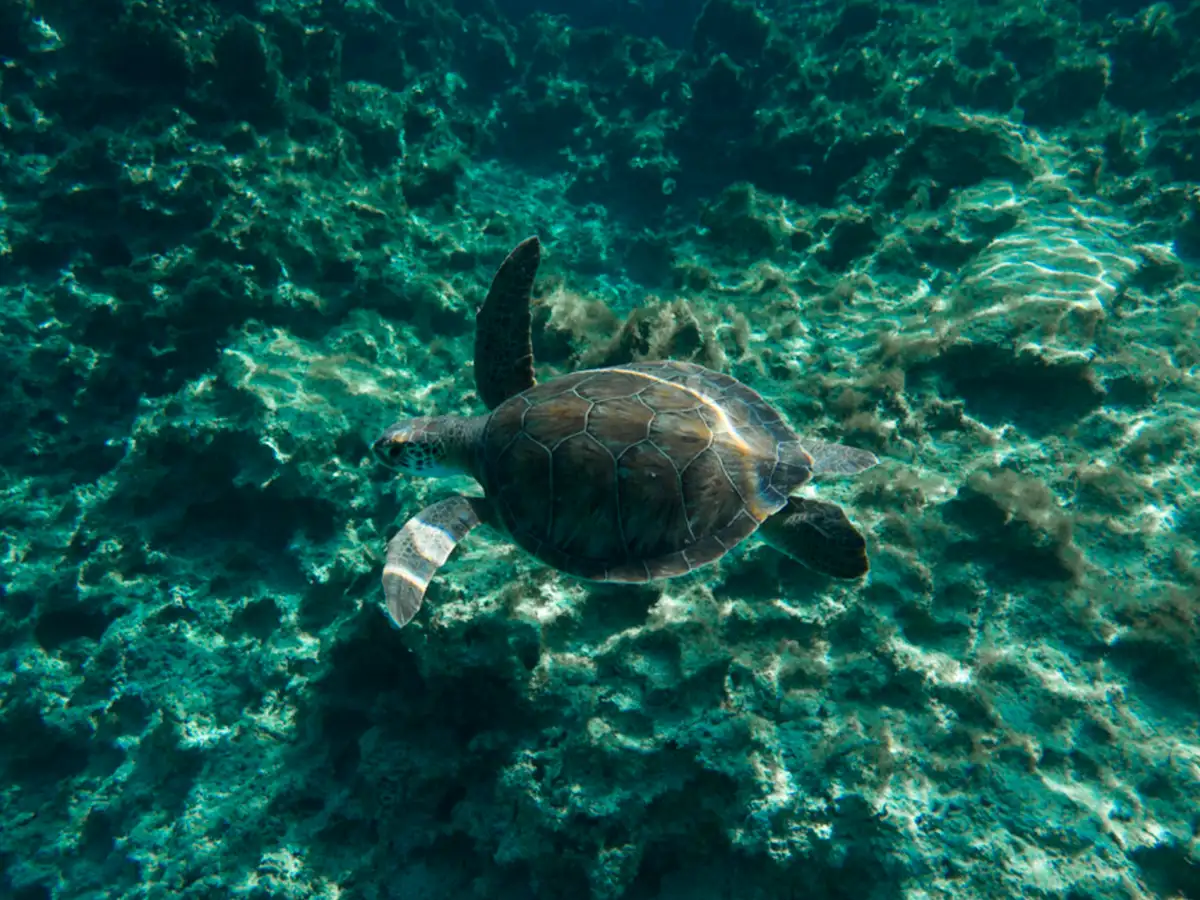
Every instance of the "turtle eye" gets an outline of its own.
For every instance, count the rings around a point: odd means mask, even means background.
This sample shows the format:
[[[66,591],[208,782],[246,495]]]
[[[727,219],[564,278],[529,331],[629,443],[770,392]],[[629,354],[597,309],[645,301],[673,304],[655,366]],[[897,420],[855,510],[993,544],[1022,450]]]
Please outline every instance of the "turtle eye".
[[[400,457],[401,451],[400,445],[392,443],[388,447],[386,453],[389,459],[394,461]]]

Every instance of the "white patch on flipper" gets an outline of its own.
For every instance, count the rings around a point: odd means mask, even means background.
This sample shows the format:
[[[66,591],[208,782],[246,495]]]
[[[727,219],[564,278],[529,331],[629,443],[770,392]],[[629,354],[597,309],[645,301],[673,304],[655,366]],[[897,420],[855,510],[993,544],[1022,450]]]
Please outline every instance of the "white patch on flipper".
[[[445,562],[456,545],[457,541],[438,526],[425,522],[418,516],[411,521],[405,526],[405,530],[411,529],[412,546],[420,556],[438,566]]]
[[[424,592],[437,569],[446,561],[457,544],[455,538],[439,527],[422,520],[419,516],[409,520],[389,545],[388,562],[384,569],[384,574],[400,577]]]
[[[456,495],[439,502],[410,519],[388,543],[382,579],[388,612],[396,625],[401,627],[411,620],[421,606],[426,589],[440,567],[449,557],[459,541],[480,522],[473,504],[480,501]]]
[[[399,578],[417,588],[419,591],[424,592],[428,586],[431,578],[421,576],[411,571],[400,563],[386,565],[383,570],[383,577],[386,579],[390,577]]]

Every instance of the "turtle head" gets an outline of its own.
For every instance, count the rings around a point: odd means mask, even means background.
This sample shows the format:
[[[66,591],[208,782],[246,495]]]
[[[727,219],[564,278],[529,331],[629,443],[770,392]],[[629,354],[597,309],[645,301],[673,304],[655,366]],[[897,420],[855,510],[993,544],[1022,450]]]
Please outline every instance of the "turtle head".
[[[460,426],[468,420],[438,417],[434,418],[422,417],[399,421],[387,428],[372,446],[373,453],[384,465],[406,474],[427,477],[442,477],[470,473],[468,439],[468,430]]]

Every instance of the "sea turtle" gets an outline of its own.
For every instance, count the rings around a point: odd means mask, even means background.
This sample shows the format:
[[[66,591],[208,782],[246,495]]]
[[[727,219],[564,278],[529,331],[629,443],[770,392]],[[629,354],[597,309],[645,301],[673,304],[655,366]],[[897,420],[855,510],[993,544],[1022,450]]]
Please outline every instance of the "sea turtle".
[[[491,412],[471,417],[449,416],[403,420],[386,429],[372,446],[377,458],[393,469],[419,476],[470,475],[482,486],[484,497],[455,495],[430,505],[407,522],[389,542],[382,579],[388,613],[397,627],[407,624],[420,608],[428,583],[459,541],[479,524],[488,524],[546,564],[577,577],[599,581],[640,582],[684,574],[717,559],[755,531],[771,545],[813,569],[838,578],[857,578],[868,571],[865,541],[838,505],[790,495],[814,475],[857,473],[878,463],[871,452],[797,435],[760,395],[734,378],[688,362],[658,361],[582,371],[535,383],[530,328],[530,301],[542,247],[535,235],[519,244],[500,266],[476,318],[475,377],[479,397]]]

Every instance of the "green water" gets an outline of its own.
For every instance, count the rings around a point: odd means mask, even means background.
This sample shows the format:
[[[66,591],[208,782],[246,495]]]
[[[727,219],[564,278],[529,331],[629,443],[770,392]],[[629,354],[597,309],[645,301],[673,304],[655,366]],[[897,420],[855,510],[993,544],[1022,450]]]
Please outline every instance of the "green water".
[[[858,2],[521,4],[515,0],[93,3],[0,0],[0,766],[0,898],[696,898],[1200,898],[1200,584],[1197,470],[1200,261],[1200,4]],[[530,329],[538,378],[667,358],[704,364],[757,390],[799,434],[870,450],[882,462],[854,478],[814,479],[805,494],[840,505],[866,538],[871,573],[853,582],[825,578],[750,536],[719,561],[678,578],[631,586],[580,581],[534,559],[493,527],[472,530],[433,579],[420,612],[403,630],[388,625],[381,582],[387,540],[428,503],[481,489],[470,479],[399,478],[372,455],[371,444],[397,418],[482,413],[473,364],[475,314],[504,255],[530,233],[544,243]]]

